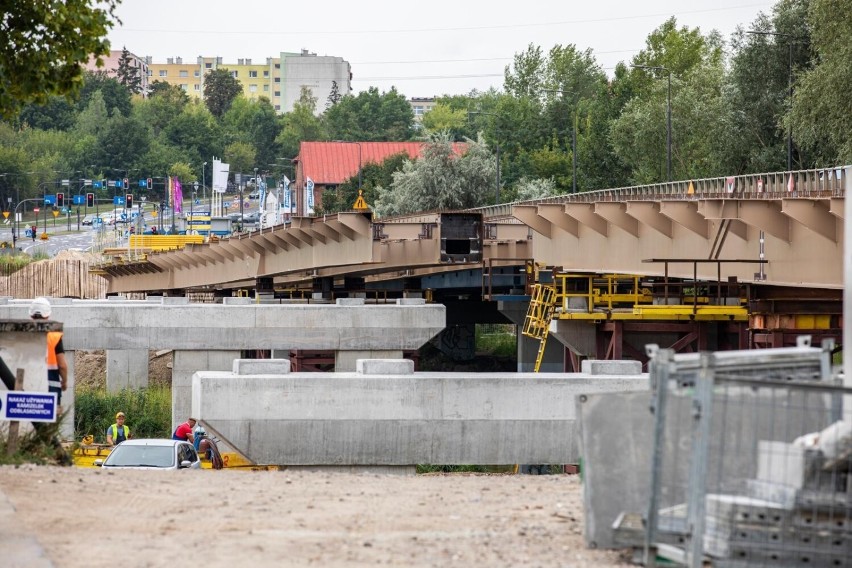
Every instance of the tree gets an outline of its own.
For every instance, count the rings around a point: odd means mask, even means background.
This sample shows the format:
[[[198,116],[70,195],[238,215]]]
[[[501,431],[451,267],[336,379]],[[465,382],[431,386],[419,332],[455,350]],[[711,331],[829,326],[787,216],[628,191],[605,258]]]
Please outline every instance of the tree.
[[[315,114],[317,100],[309,88],[302,86],[299,101],[295,102],[292,111],[283,115],[283,127],[276,139],[276,143],[285,157],[292,158],[298,155],[301,141],[318,141],[326,138],[323,122]]]
[[[0,113],[7,118],[15,116],[22,105],[30,102],[45,103],[51,95],[72,95],[80,89],[83,77],[83,65],[93,55],[102,66],[102,56],[109,55],[109,42],[104,38],[113,24],[114,11],[120,0],[78,0],[74,2],[34,2],[30,0],[8,0],[4,3],[0,29],[4,38],[0,45]]]
[[[488,147],[481,138],[476,141],[468,140],[468,149],[464,156],[455,155],[450,137],[445,133],[432,135],[416,161],[405,161],[402,170],[393,174],[393,182],[389,188],[377,188],[378,196],[374,207],[379,216],[397,215],[437,209],[461,209],[485,205],[492,193],[496,172],[496,163]]]
[[[279,130],[279,119],[269,99],[263,96],[254,101],[241,97],[234,101],[229,109],[222,118],[225,139],[229,142],[240,140],[252,144],[257,150],[257,165],[264,167],[274,162],[276,157],[280,156],[280,150],[276,140]]]
[[[238,141],[228,145],[224,151],[224,159],[230,166],[231,171],[235,173],[251,171],[256,163],[256,150],[252,145],[247,143]]]
[[[58,96],[52,96],[43,104],[28,104],[23,107],[18,117],[18,124],[38,129],[66,131],[72,127],[76,119],[74,106],[64,97]]]
[[[189,96],[178,86],[163,82],[155,81],[146,99],[134,101],[133,110],[133,115],[139,118],[150,127],[152,132],[155,137],[165,130],[174,119],[180,115],[189,103]],[[209,117],[213,116],[202,106]]]
[[[116,75],[119,82],[133,94],[138,94],[142,92],[141,84],[140,69],[132,65],[132,59],[128,50],[124,46],[119,60]]]
[[[347,95],[343,96],[340,101],[325,112],[324,119],[327,131],[331,139],[367,141],[406,141],[411,139],[414,133],[414,118],[413,111],[406,98],[393,88],[386,93],[380,94],[377,88],[371,86],[367,91],[361,92],[357,96]]]
[[[327,100],[325,108],[327,109],[335,105],[339,102],[342,97],[339,91],[339,87],[336,81],[332,81],[332,86],[329,94]]]
[[[84,83],[80,90],[79,97],[77,104],[78,111],[86,108],[95,92],[101,92],[108,111],[111,117],[117,112],[125,116],[129,116],[131,111],[131,93],[125,86],[119,83],[117,79],[110,77],[103,71],[87,72],[84,77]]]
[[[852,36],[848,33],[852,22],[852,5],[850,1],[811,0],[808,12],[808,20],[818,61],[815,67],[802,75],[796,86],[792,110],[787,120],[792,126],[795,140],[813,154],[813,163],[824,166],[852,163],[852,114],[848,111],[852,104],[852,69],[849,64],[852,59]]]
[[[207,106],[210,111],[215,117],[220,118],[230,107],[236,97],[242,93],[242,87],[238,80],[231,75],[230,71],[226,68],[220,68],[208,72],[204,81],[204,99]]]
[[[443,131],[447,131],[451,133],[454,140],[461,140],[467,121],[467,114],[465,110],[459,109],[456,110],[445,104],[438,102],[430,111],[423,115],[421,123],[427,134]]]
[[[393,181],[393,174],[402,170],[404,163],[410,160],[406,152],[387,157],[381,164],[369,162],[361,167],[361,188],[363,192],[363,197],[369,206],[374,204],[378,193],[377,188],[390,187]],[[318,215],[352,210],[353,205],[358,197],[358,189],[359,177],[357,173],[334,189],[324,189],[322,197],[322,205],[321,210],[316,210]]]

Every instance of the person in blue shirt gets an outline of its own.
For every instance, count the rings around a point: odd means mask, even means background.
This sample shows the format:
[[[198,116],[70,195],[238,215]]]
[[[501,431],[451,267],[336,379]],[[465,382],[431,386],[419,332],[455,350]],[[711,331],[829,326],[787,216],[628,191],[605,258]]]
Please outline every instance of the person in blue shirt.
[[[129,427],[125,425],[125,414],[119,411],[116,415],[116,422],[107,429],[106,434],[107,445],[117,445],[130,438],[130,432]]]

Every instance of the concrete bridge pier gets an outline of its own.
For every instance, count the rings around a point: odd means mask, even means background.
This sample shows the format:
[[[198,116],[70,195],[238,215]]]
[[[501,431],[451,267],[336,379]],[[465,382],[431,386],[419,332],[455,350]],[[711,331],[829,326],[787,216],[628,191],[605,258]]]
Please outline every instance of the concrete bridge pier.
[[[518,326],[517,372],[533,372],[540,345],[539,341],[525,336],[521,333],[528,308],[530,302],[512,302],[498,301],[498,310],[511,321]],[[565,348],[557,341],[547,341],[544,354],[540,368],[540,372],[555,372],[562,373],[565,369]]]
[[[106,386],[108,392],[113,393],[126,389],[140,389],[148,386],[148,367],[149,355],[148,350],[125,350],[111,349],[106,351]]]
[[[215,371],[226,371],[230,372],[233,368],[233,362],[241,357],[241,351],[215,350],[174,350],[172,374],[172,431],[181,423],[186,421],[190,416],[192,400],[192,377],[198,370]]]

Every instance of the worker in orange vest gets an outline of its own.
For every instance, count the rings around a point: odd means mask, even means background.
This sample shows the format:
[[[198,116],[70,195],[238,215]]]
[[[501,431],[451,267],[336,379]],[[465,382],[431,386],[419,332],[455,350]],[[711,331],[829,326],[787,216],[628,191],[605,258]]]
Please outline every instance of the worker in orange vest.
[[[62,412],[61,399],[62,392],[67,389],[67,377],[68,369],[62,339],[62,332],[50,331],[47,335],[48,390],[57,394],[57,411],[60,416]],[[32,320],[48,320],[52,312],[51,305],[47,298],[39,297],[34,300],[29,309],[29,314]]]

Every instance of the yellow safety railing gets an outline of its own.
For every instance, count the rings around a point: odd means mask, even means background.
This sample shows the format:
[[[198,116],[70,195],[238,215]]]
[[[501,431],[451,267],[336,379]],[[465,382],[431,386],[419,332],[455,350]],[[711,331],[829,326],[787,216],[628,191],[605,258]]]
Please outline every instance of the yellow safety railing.
[[[548,285],[537,284],[533,286],[529,308],[524,322],[523,335],[539,340],[540,344],[533,372],[538,372],[543,358],[551,320],[554,312],[556,299],[556,291],[554,287]]]

